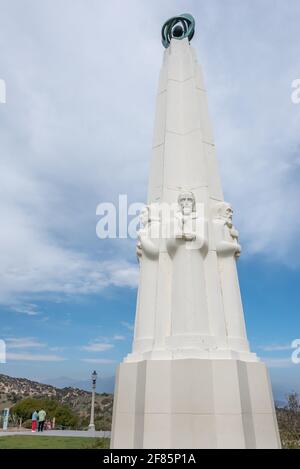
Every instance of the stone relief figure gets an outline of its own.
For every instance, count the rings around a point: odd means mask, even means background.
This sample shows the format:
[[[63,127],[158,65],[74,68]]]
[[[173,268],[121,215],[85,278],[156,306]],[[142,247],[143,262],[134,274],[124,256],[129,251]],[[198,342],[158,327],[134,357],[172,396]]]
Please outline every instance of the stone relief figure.
[[[181,193],[178,197],[178,209],[174,216],[174,220],[171,220],[171,227],[169,231],[169,235],[167,243],[171,253],[172,248],[177,249],[179,240],[190,243],[183,245],[188,249],[196,249],[198,248],[203,250],[207,249],[207,234],[205,231],[207,230],[206,221],[196,211],[196,204],[194,194],[191,192],[186,191]]]
[[[232,221],[233,215],[233,211],[230,203],[223,202],[216,205],[216,216],[214,219],[215,229],[215,233],[216,249],[219,255],[229,256],[232,255],[239,258],[241,251],[241,247],[238,242],[238,238],[239,234],[233,225]]]
[[[240,255],[241,251],[241,247],[238,241],[238,232],[232,224],[233,211],[229,203],[223,202],[215,205],[215,214],[213,220],[214,236],[216,249],[218,260],[218,268],[220,277],[224,311],[227,331],[228,341],[231,346],[234,350],[244,351],[248,351],[248,343],[246,337],[245,324],[236,266],[236,260]]]
[[[187,346],[188,340],[203,334],[209,334],[209,330],[204,269],[204,259],[207,253],[208,238],[207,233],[207,221],[196,212],[196,203],[194,194],[191,192],[181,192],[178,198],[178,210],[175,214],[174,218],[169,222],[174,226],[170,231],[170,235],[166,242],[167,250],[172,260],[171,327],[173,346],[183,347]],[[178,341],[174,338],[177,334]]]
[[[136,249],[137,256],[140,264],[140,276],[139,285],[135,326],[135,348],[134,352],[145,352],[151,349],[154,337],[155,317],[155,307],[157,283],[157,276],[159,252],[159,226],[160,222],[157,213],[157,208],[153,206],[145,206],[140,213],[140,221],[142,226],[138,232],[138,239]]]
[[[143,255],[151,259],[157,258],[159,250],[158,245],[158,241],[159,231],[154,229],[153,224],[160,222],[158,217],[151,219],[150,213],[154,211],[154,207],[146,206],[141,210],[140,215],[140,222],[142,226],[138,232],[138,239],[136,247],[136,253],[139,261]],[[156,237],[156,240],[151,238]]]
[[[193,220],[196,220],[195,201],[194,194],[190,192],[182,192],[178,198],[178,202],[180,209],[175,215],[177,219],[178,226],[178,230],[176,234],[176,239],[183,239],[186,241],[192,241],[196,239],[197,233],[194,226]]]

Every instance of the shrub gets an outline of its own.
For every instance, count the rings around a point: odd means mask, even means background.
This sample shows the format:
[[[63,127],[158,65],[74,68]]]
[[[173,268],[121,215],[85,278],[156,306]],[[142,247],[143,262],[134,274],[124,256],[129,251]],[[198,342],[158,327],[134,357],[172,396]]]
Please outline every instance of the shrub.
[[[29,420],[25,420],[22,424],[23,427],[27,429],[31,429],[32,427],[32,423],[31,419],[27,419]]]
[[[68,427],[75,428],[78,424],[78,416],[66,405],[61,405],[58,401],[54,399],[44,398],[39,399],[37,398],[27,398],[20,401],[13,406],[10,412],[23,420],[23,421],[30,420],[31,422],[31,417],[34,410],[39,410],[43,408],[47,414],[47,419],[51,419],[55,417],[56,424],[64,427]]]

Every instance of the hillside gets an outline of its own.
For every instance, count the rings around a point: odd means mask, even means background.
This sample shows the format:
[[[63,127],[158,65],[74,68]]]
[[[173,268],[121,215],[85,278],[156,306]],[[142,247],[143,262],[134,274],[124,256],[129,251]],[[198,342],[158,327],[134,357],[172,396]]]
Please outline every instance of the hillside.
[[[91,401],[91,392],[77,388],[67,387],[61,389],[53,386],[33,381],[23,378],[16,378],[0,374],[0,411],[5,407],[9,407],[21,400],[29,397],[34,398],[47,398],[54,399],[61,404],[66,404],[80,417],[82,422],[88,423]],[[95,400],[95,421],[100,420],[105,423],[105,426],[110,426],[113,402],[113,395],[104,393],[100,394],[96,393]]]

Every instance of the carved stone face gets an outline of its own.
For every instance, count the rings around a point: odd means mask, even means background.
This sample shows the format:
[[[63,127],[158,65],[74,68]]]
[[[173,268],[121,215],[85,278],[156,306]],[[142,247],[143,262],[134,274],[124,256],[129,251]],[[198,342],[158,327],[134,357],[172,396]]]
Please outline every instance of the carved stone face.
[[[140,222],[143,226],[146,226],[148,224],[149,220],[149,209],[148,207],[144,207],[141,211],[139,216]]]
[[[232,223],[233,213],[233,211],[231,207],[229,206],[228,206],[225,211],[225,215],[227,220],[228,220],[228,222]]]
[[[233,227],[232,226],[233,212],[231,205],[225,202],[223,203],[216,204],[218,205],[216,206],[217,212],[217,218],[220,218],[224,220],[229,228]]]
[[[178,199],[178,203],[181,209],[181,212],[185,215],[191,214],[193,212],[195,205],[195,198],[193,193],[191,192],[184,192],[179,195]]]
[[[226,220],[226,222],[229,227],[232,227],[233,211],[231,206],[229,205],[231,204],[224,203],[222,207],[222,209],[221,213],[222,217]]]

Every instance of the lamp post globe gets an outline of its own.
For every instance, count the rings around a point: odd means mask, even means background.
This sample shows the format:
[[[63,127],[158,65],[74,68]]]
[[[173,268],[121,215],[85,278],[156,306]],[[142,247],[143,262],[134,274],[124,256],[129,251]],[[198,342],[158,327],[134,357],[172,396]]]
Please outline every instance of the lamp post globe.
[[[97,374],[98,373],[94,370],[91,376],[92,376],[92,384],[93,390],[96,386]]]
[[[94,370],[91,376],[92,382],[92,395],[91,410],[90,421],[89,428],[88,426],[89,431],[95,431],[94,417],[95,409],[95,392],[96,388],[97,372]]]

